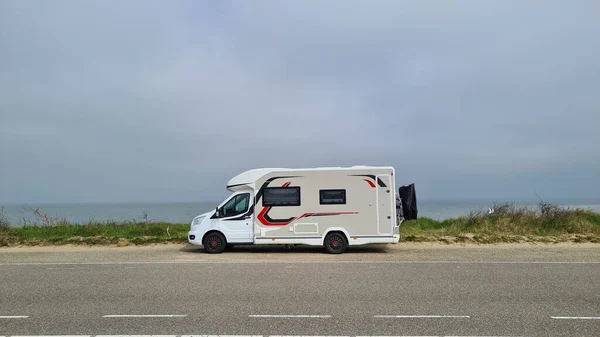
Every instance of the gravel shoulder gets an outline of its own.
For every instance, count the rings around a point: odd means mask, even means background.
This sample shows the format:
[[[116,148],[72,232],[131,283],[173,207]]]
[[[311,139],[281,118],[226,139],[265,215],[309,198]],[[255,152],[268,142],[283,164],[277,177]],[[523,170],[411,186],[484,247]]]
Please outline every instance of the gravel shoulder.
[[[166,244],[118,247],[114,246],[48,246],[0,248],[0,264],[23,263],[92,263],[115,262],[200,262],[233,263],[313,262],[332,261],[344,262],[361,261],[367,262],[392,261],[469,261],[528,262],[534,261],[545,262],[600,262],[600,244],[584,243],[528,244],[488,244],[484,245],[470,244],[409,243],[382,246],[369,246],[353,247],[341,255],[325,254],[321,247],[251,246],[241,246],[232,248],[221,254],[206,254],[202,248],[184,244]]]

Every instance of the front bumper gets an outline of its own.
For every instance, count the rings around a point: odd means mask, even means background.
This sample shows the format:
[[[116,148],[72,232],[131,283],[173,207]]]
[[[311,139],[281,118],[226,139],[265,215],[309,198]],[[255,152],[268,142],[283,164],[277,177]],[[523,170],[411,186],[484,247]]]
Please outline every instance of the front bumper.
[[[202,237],[203,233],[195,231],[189,231],[187,236],[188,240],[189,243],[193,245],[202,245]]]

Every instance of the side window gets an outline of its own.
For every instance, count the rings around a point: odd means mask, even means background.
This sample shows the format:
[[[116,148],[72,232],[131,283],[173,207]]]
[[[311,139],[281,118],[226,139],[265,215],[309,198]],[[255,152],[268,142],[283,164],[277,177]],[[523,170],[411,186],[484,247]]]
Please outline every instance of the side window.
[[[235,209],[237,213],[243,213],[247,211],[249,202],[249,194],[242,194],[244,195],[240,195],[236,196],[236,202]]]
[[[271,187],[269,188],[265,188],[263,196],[263,206],[300,206],[300,187]]]
[[[320,204],[325,205],[342,204],[346,204],[346,189],[332,189],[330,190],[320,190],[319,193]]]
[[[221,212],[221,217],[228,217],[232,216],[239,215],[247,211],[249,203],[250,195],[249,193],[245,193],[237,195],[229,200],[222,208],[220,214]]]

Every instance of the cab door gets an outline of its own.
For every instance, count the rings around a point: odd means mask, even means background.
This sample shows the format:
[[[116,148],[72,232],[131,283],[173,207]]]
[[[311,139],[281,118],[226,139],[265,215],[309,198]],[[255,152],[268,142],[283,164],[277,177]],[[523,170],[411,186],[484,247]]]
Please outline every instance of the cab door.
[[[241,192],[235,194],[219,208],[218,217],[219,227],[229,243],[248,243],[252,242],[253,232],[252,209],[251,205],[253,200],[251,192]]]

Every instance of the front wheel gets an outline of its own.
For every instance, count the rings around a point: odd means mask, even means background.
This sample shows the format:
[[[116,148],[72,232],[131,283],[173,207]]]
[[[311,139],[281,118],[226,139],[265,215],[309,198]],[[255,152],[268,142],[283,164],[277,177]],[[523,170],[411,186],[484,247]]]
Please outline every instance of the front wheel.
[[[213,254],[216,253],[222,253],[227,245],[225,237],[222,234],[214,232],[216,233],[210,233],[206,235],[203,241],[203,245],[206,252]]]
[[[344,235],[340,233],[331,233],[326,236],[324,244],[326,251],[331,254],[340,254],[345,251],[347,247],[347,243]]]

